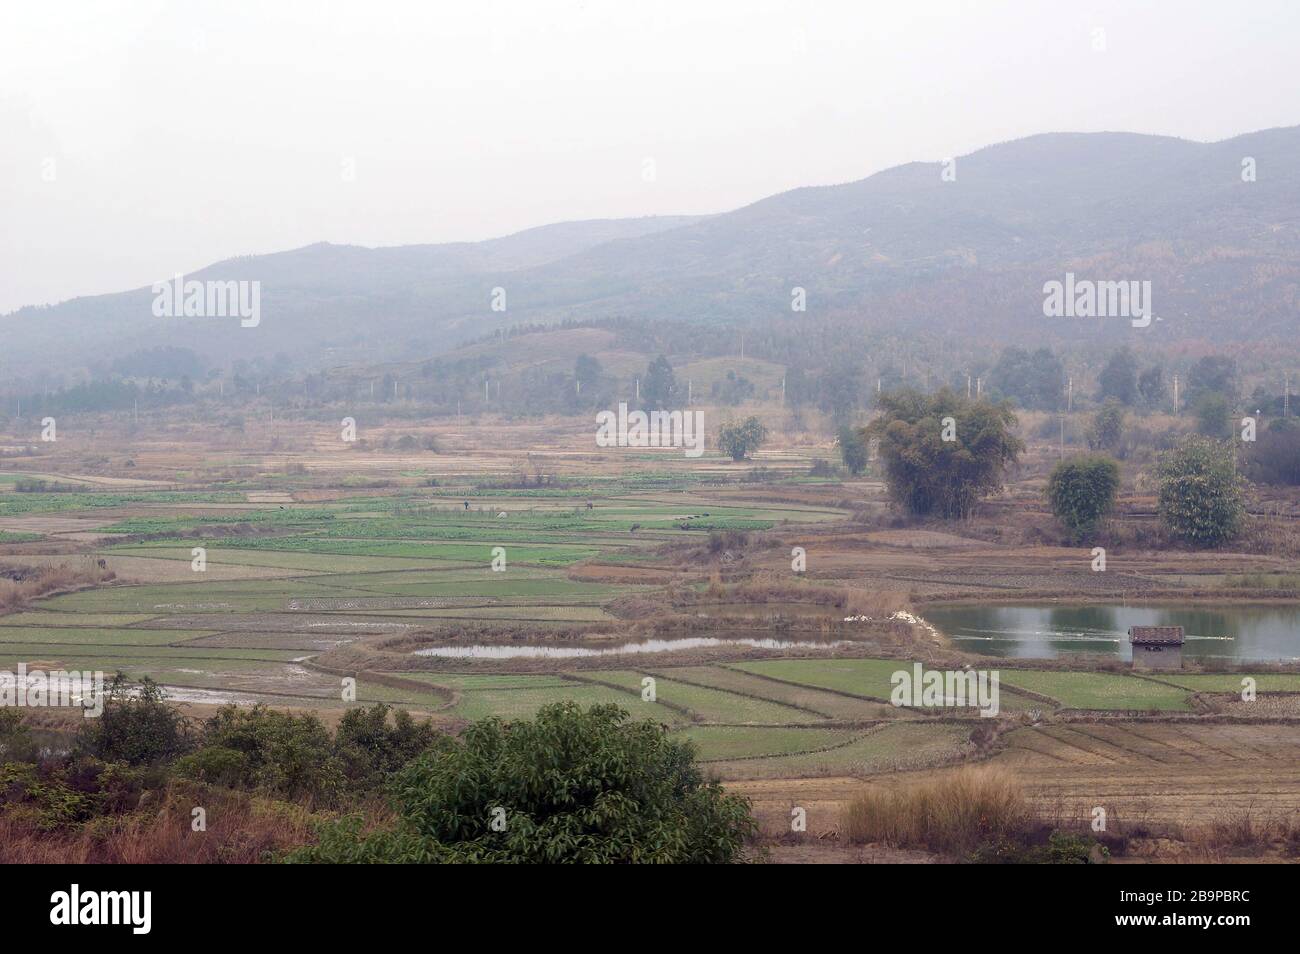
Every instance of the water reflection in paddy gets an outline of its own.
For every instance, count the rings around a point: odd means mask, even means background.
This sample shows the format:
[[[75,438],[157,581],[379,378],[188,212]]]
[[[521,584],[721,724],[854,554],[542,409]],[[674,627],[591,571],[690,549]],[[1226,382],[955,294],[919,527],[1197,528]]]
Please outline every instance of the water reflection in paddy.
[[[1183,626],[1186,633],[1183,656],[1192,660],[1222,659],[1236,661],[1292,661],[1300,659],[1300,606],[1289,604],[1170,605],[1078,604],[993,605],[956,605],[927,607],[922,615],[951,638],[957,647],[992,656],[1028,658],[1049,658],[1076,653],[1108,655],[1125,660],[1132,659],[1127,629],[1134,626]]]
[[[653,639],[599,647],[576,646],[476,644],[459,646],[453,645],[432,647],[414,651],[415,655],[456,658],[508,659],[523,658],[579,658],[653,653],[719,647],[739,647],[777,650],[837,647],[855,645],[852,640],[749,638],[683,637],[672,639]]]

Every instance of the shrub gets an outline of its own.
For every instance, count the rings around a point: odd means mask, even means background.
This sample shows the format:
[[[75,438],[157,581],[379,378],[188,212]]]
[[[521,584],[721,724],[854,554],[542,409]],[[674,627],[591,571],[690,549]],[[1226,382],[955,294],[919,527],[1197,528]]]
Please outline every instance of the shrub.
[[[407,711],[399,710],[394,713],[391,728],[389,724],[390,707],[381,703],[368,708],[351,708],[344,714],[335,733],[334,748],[343,763],[344,772],[351,787],[358,790],[367,790],[379,787],[393,774],[422,753],[445,740],[429,722],[416,722]]]
[[[249,776],[249,758],[245,753],[219,745],[209,745],[178,759],[174,767],[178,776],[224,787],[236,787]]]
[[[39,750],[30,728],[25,722],[22,712],[17,709],[5,707],[0,709],[0,761],[31,762],[36,760]]]
[[[0,766],[0,804],[4,809],[4,816],[19,818],[41,832],[54,831],[86,820],[93,815],[93,800],[90,795],[75,790],[62,779],[42,773],[36,765],[12,762]]]
[[[1124,408],[1116,399],[1108,399],[1095,414],[1089,427],[1087,439],[1090,449],[1099,450],[1116,451],[1120,446],[1123,439]]]
[[[79,730],[76,747],[80,753],[91,755],[106,762],[122,762],[132,765],[150,765],[170,762],[190,748],[192,743],[187,723],[181,714],[166,704],[164,690],[146,676],[134,690],[123,673],[118,672],[105,695],[103,710],[99,718],[86,720]]]
[[[1232,538],[1240,532],[1244,515],[1244,483],[1236,473],[1231,451],[1226,445],[1203,437],[1191,436],[1175,449],[1162,456],[1158,468],[1159,489],[1158,508],[1162,521],[1177,537],[1195,546],[1214,547]]]
[[[225,750],[214,753],[209,751],[186,765],[187,770],[216,769],[241,772],[226,783],[288,798],[310,797],[328,802],[337,797],[344,788],[343,763],[334,751],[329,733],[318,717],[310,713],[298,715],[272,710],[260,704],[249,708],[226,705],[203,724],[202,738],[204,750]],[[243,756],[242,763],[228,756],[229,751]]]
[[[1113,506],[1120,481],[1119,466],[1114,460],[1100,455],[1079,457],[1059,463],[1050,474],[1046,490],[1047,499],[1055,515],[1069,531],[1076,541],[1093,532]]]
[[[392,829],[366,835],[356,817],[323,827],[319,843],[291,853],[286,860],[297,862],[502,862],[535,863],[671,862],[684,863],[730,862],[738,859],[746,839],[756,831],[747,801],[702,778],[691,742],[669,738],[666,728],[647,721],[630,723],[628,713],[616,706],[594,706],[587,710],[569,702],[542,707],[533,721],[482,720],[466,729],[459,741],[441,746],[419,757],[396,776],[392,790],[399,823]]]

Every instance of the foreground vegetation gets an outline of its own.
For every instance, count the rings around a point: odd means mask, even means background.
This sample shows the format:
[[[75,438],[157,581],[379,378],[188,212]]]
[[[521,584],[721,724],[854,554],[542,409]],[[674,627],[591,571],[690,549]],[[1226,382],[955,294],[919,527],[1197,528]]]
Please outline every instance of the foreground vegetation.
[[[570,702],[542,708],[534,721],[484,720],[454,739],[383,705],[349,710],[331,734],[316,715],[229,706],[198,724],[181,716],[149,681],[134,691],[117,679],[100,718],[88,721],[58,755],[39,742],[17,710],[0,708],[0,858],[7,862],[41,860],[172,862],[216,861],[375,862],[727,862],[737,860],[756,831],[746,802],[703,779],[691,741],[668,738],[662,725],[629,721],[628,713],[610,705],[582,709]]]

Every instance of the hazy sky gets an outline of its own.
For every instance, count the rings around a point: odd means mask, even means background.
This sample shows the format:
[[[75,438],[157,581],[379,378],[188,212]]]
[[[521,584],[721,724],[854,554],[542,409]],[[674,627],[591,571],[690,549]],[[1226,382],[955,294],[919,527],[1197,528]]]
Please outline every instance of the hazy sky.
[[[559,220],[723,211],[792,187],[857,179],[903,161],[941,158],[1026,134],[1062,130],[1129,130],[1211,140],[1300,121],[1300,2],[1008,2],[668,0],[341,2],[95,2],[0,0],[0,310],[141,285],[233,255],[276,251],[320,241],[380,245],[480,239]]]

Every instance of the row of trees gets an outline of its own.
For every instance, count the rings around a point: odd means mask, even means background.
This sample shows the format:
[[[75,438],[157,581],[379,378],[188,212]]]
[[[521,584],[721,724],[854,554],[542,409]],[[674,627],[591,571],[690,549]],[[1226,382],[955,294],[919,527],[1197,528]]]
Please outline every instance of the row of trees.
[[[1025,445],[1013,434],[1017,421],[1008,401],[972,400],[945,389],[933,394],[907,390],[881,396],[881,415],[855,434],[841,434],[841,454],[855,454],[868,440],[876,440],[890,497],[911,515],[957,519],[969,516],[980,499],[1000,489],[1009,470],[1016,464]],[[1216,547],[1240,532],[1245,512],[1245,482],[1239,475],[1230,445],[1194,434],[1160,457],[1157,469],[1160,517],[1175,536],[1194,546]],[[1045,492],[1054,513],[1077,541],[1093,534],[1113,507],[1120,484],[1119,464],[1109,456],[1090,454],[1064,461],[1053,470]],[[1123,413],[1118,402],[1110,402],[1099,412],[1093,429],[1098,446],[1114,445]],[[1300,464],[1300,430],[1285,432],[1293,441]]]
[[[1158,467],[1158,513],[1165,526],[1178,538],[1193,546],[1216,547],[1235,537],[1241,531],[1245,515],[1245,481],[1237,474],[1230,449],[1220,442],[1194,435],[1161,457]],[[1120,466],[1114,459],[1100,455],[1085,455],[1059,463],[1050,476],[1045,493],[1054,513],[1077,542],[1094,534],[1113,508],[1120,483]]]

